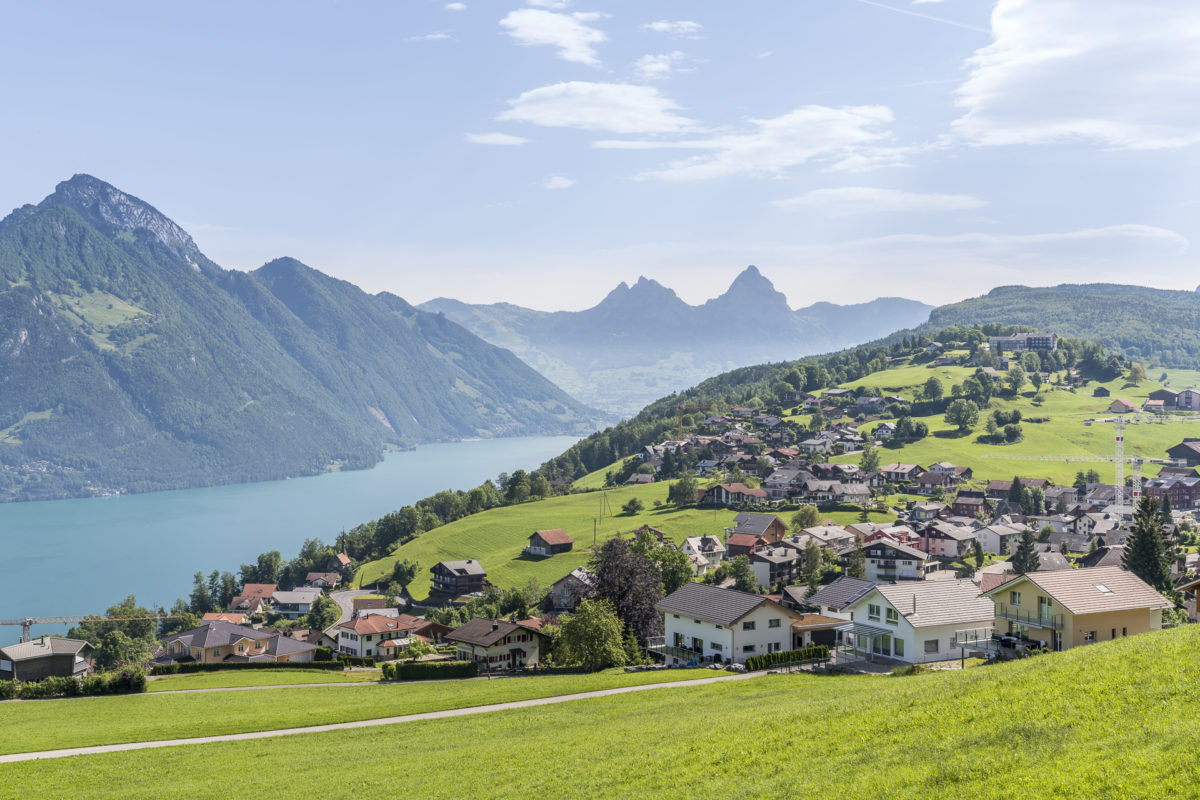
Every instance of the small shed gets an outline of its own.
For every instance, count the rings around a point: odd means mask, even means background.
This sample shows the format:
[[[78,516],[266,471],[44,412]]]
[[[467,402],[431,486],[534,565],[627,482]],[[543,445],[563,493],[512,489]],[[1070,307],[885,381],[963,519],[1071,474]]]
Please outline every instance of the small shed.
[[[555,554],[570,551],[573,547],[573,539],[561,529],[535,531],[529,538],[529,544],[525,550],[528,554],[538,556],[551,556]]]

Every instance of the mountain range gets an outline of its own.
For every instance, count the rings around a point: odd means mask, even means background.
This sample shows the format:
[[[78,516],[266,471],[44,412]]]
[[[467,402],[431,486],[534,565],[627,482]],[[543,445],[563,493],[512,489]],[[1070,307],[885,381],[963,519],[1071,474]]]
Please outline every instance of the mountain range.
[[[372,295],[286,257],[248,273],[222,269],[201,252],[186,231],[146,203],[90,176],[77,174],[39,204],[22,206],[0,222],[0,500],[36,499],[268,479],[321,472],[333,466],[366,467],[379,461],[382,451],[436,440],[547,433],[586,433],[600,417],[505,350],[485,342],[442,315],[421,311],[391,293]]]
[[[593,406],[630,415],[652,400],[732,368],[832,351],[924,323],[932,306],[902,298],[881,298],[860,304],[844,306],[821,302],[793,311],[784,295],[753,265],[741,272],[724,293],[697,306],[689,305],[672,290],[644,276],[631,286],[622,282],[597,305],[582,311],[543,312],[510,304],[473,305],[441,297],[419,305],[420,309],[441,313],[486,340],[510,350],[574,396]]]

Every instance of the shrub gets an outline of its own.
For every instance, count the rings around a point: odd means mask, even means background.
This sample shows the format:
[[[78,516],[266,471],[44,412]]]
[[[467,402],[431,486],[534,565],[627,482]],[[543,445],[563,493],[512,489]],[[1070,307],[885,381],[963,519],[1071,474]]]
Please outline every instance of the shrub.
[[[15,699],[17,696],[19,684],[13,680],[0,680],[0,700],[6,700]]]
[[[346,667],[370,667],[375,666],[377,662],[371,658],[350,656],[348,655],[338,655],[338,661]]]
[[[431,680],[475,677],[478,673],[478,663],[471,661],[430,661],[426,662],[408,662],[383,665],[383,680]]]
[[[779,651],[759,656],[752,656],[746,660],[745,667],[747,671],[754,671],[763,670],[775,665],[811,660],[826,660],[829,656],[829,649],[827,645],[810,645],[800,649],[785,651]]]

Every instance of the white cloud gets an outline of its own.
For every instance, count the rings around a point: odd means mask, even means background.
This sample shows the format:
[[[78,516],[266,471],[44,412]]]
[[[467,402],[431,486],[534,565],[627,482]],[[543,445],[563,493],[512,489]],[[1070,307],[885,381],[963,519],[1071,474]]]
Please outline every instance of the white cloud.
[[[528,5],[542,8],[558,10],[565,8],[569,5],[569,0],[527,0]]]
[[[660,33],[677,38],[699,38],[698,35],[703,26],[693,21],[684,20],[672,21],[664,19],[644,24],[640,27],[644,30]]]
[[[550,177],[542,184],[544,189],[553,190],[559,190],[569,188],[575,184],[576,180],[563,176],[555,175]]]
[[[442,41],[453,40],[453,37],[448,34],[441,32],[427,34],[409,37],[405,40],[410,42],[429,41]]]
[[[597,141],[593,146],[610,149],[657,149],[674,148],[712,151],[706,154],[670,162],[662,167],[644,172],[639,177],[666,180],[698,180],[740,175],[774,176],[789,168],[817,160],[825,162],[830,171],[855,171],[900,164],[910,149],[883,145],[892,135],[885,127],[894,120],[891,110],[883,106],[833,107],[810,105],[773,119],[751,121],[753,127],[746,132],[716,134],[706,138],[671,142],[653,141]]]
[[[467,7],[465,3],[457,2],[452,2],[444,5],[444,10],[448,11],[457,12],[466,10]]]
[[[685,59],[685,54],[680,51],[673,51],[669,53],[644,55],[635,62],[634,68],[639,77],[645,80],[653,80],[668,77],[671,73],[676,71],[676,65]]]
[[[523,145],[528,142],[526,138],[498,132],[490,132],[488,133],[469,133],[465,134],[465,140],[471,143],[492,145],[511,146]]]
[[[1200,4],[1173,0],[1038,0],[998,0],[992,15],[993,43],[977,51],[967,62],[971,74],[957,92],[957,105],[966,112],[953,126],[960,136],[979,145],[1043,144],[1084,140],[1115,149],[1159,149],[1184,147],[1200,141]]]
[[[970,195],[952,194],[919,193],[876,187],[841,187],[813,190],[796,197],[774,201],[772,205],[787,210],[821,210],[833,216],[848,216],[865,213],[898,212],[942,212],[975,209],[988,205],[985,201]]]
[[[529,8],[512,11],[500,21],[500,25],[508,30],[509,35],[523,46],[549,45],[559,48],[558,56],[564,60],[591,66],[601,66],[593,45],[608,40],[604,32],[583,23],[594,21],[601,16],[594,13],[563,14],[545,10]]]
[[[523,121],[547,127],[567,127],[624,134],[655,134],[684,132],[694,126],[693,121],[676,114],[679,107],[653,87],[628,84],[599,83],[574,81],[555,84],[531,90],[508,102],[509,108],[497,117],[503,121]]]

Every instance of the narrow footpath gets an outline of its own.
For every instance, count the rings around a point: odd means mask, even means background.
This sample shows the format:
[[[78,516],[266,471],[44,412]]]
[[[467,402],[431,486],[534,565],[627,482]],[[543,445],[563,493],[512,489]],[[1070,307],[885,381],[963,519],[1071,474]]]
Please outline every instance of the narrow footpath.
[[[403,723],[481,714],[505,710],[533,707],[649,690],[676,688],[755,678],[768,673],[757,672],[673,682],[623,687],[495,704],[322,725],[200,737],[103,745],[0,755],[0,763],[8,763],[73,756],[222,742],[230,742],[399,724]]]

